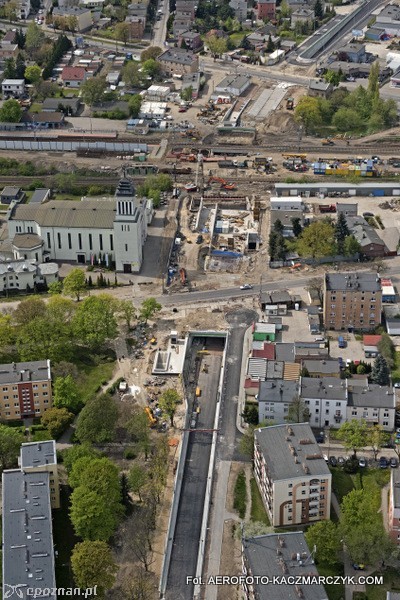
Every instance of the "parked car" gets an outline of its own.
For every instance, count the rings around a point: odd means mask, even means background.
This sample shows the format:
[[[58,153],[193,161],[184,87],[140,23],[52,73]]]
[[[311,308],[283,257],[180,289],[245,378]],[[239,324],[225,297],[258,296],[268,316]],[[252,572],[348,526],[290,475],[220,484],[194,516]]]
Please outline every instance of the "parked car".
[[[321,432],[315,436],[316,438],[316,442],[320,444],[323,443],[324,443],[325,437],[324,432]]]
[[[398,388],[396,389],[400,388],[400,382],[396,382],[395,384],[394,382],[394,388]]]
[[[329,462],[331,466],[336,467],[338,463],[338,462],[335,456],[331,456],[329,459]]]
[[[316,337],[315,340],[315,342],[325,342],[325,338],[321,336],[320,337]]]
[[[361,457],[359,460],[359,467],[364,468],[367,466],[367,462],[365,458]]]
[[[244,284],[240,286],[240,289],[243,290],[249,290],[253,289],[253,286],[249,284]]]
[[[330,462],[329,461],[329,459],[327,455],[325,454],[323,454],[323,457],[326,463]]]
[[[390,467],[393,468],[397,468],[398,464],[397,458],[393,457],[391,457],[390,460]]]
[[[380,457],[379,462],[379,467],[382,468],[387,468],[389,465],[388,461],[386,457]]]
[[[337,460],[339,466],[343,466],[345,463],[345,458],[343,456],[339,456]]]

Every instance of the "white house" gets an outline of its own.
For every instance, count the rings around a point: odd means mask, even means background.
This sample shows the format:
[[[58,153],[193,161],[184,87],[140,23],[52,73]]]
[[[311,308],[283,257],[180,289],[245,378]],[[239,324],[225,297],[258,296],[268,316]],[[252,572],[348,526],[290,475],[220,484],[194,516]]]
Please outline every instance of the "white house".
[[[2,82],[2,91],[3,97],[12,97],[16,98],[24,95],[25,91],[25,79],[4,79]]]
[[[302,377],[300,384],[300,396],[304,403],[310,414],[309,422],[312,427],[319,428],[328,427],[339,428],[342,423],[346,421],[348,399],[347,380],[342,380],[336,377],[324,377],[320,378],[306,377]]]
[[[130,180],[122,179],[119,183],[114,197],[110,198],[93,199],[83,198],[80,202],[62,201],[49,201],[43,204],[21,205],[12,204],[8,213],[8,223],[9,237],[12,243],[14,256],[27,255],[28,258],[37,256],[39,260],[71,261],[81,264],[95,264],[102,260],[111,266],[114,262],[116,270],[128,273],[140,271],[143,258],[143,247],[147,234],[147,226],[153,215],[152,201],[136,196],[134,186]],[[29,242],[33,246],[25,250],[21,249],[21,234],[32,234]]]
[[[30,0],[20,0],[17,4],[17,15],[19,19],[27,19],[29,15],[31,9],[31,5]]]
[[[301,196],[271,196],[270,200],[271,206],[271,210],[283,210],[281,211],[290,210],[298,210],[300,211],[304,209],[303,200]]]
[[[37,264],[35,260],[29,259],[30,260],[18,259],[16,260],[0,260],[0,292],[19,290],[25,292],[28,290],[34,290],[37,285],[47,285],[58,280],[58,274],[59,268],[57,264],[49,262],[41,264]]]
[[[377,384],[369,384],[367,377],[363,380],[352,379],[348,381],[348,395],[347,420],[364,420],[370,425],[380,425],[386,431],[393,431],[395,426],[395,413],[396,407],[395,390],[390,386],[380,386]]]

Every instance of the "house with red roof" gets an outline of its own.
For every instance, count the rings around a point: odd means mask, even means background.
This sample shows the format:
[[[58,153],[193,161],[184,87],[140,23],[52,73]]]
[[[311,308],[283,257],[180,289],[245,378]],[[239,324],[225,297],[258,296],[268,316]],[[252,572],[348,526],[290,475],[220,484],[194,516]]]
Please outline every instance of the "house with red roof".
[[[369,358],[376,357],[379,353],[378,345],[382,339],[382,335],[363,335],[363,346],[365,357]]]
[[[88,77],[88,73],[84,67],[74,66],[67,66],[63,68],[61,75],[61,79],[65,87],[75,88],[79,88],[82,84]]]

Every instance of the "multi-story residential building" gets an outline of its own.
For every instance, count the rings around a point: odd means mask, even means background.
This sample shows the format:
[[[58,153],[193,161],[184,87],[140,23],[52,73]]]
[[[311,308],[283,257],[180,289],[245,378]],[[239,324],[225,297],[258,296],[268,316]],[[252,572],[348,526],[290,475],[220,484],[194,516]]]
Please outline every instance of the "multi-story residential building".
[[[179,42],[181,47],[183,45],[188,49],[194,52],[200,51],[203,47],[203,42],[201,37],[198,32],[190,31],[186,31],[182,33],[181,32]]]
[[[229,5],[234,11],[235,13],[235,18],[241,23],[242,23],[247,20],[248,8],[247,0],[230,0]]]
[[[394,543],[400,545],[400,469],[392,469],[391,473],[390,490],[389,501],[388,522],[389,534]]]
[[[179,48],[171,48],[164,52],[158,57],[157,61],[161,64],[163,71],[169,75],[191,73],[198,71],[199,60],[197,55],[190,51]]]
[[[24,95],[26,90],[25,85],[25,79],[4,79],[1,84],[2,90],[3,98],[7,99],[8,98],[18,98]]]
[[[128,5],[128,15],[132,16],[136,16],[141,18],[146,19],[148,6],[149,2],[148,0],[134,0],[136,1]]]
[[[145,198],[139,198],[131,181],[123,178],[119,183],[114,198],[89,199],[85,198],[79,202],[61,201],[50,201],[43,204],[15,205],[10,208],[8,215],[9,236],[13,244],[20,233],[35,233],[43,242],[39,260],[75,261],[81,264],[96,264],[101,254],[107,265],[115,263],[116,270],[128,273],[139,271],[143,260],[143,247],[147,234],[147,226],[153,215],[152,203]]]
[[[275,18],[276,8],[276,4],[275,0],[258,0],[256,9],[256,13],[257,19],[262,20],[266,19],[270,20]]]
[[[282,379],[273,379],[275,380],[260,381],[259,386],[258,398],[259,416],[259,422],[269,421],[275,424],[282,424],[286,422],[288,418],[290,405],[299,398],[299,385],[297,381],[285,381]],[[283,367],[282,372],[283,375]]]
[[[313,556],[308,547],[303,532],[286,532],[288,533],[270,534],[242,539],[242,557],[243,573],[247,576],[249,583],[244,584],[243,589],[247,600],[285,600],[299,598],[306,600],[328,600],[327,594],[323,586],[319,584],[307,585],[296,584],[296,578],[311,576],[318,577],[318,572],[315,566]],[[271,581],[282,576],[288,578],[294,578],[294,584],[284,583],[277,585],[266,585],[262,583],[261,576]],[[253,579],[253,583],[249,582]]]
[[[380,280],[376,273],[358,272],[360,273],[326,273],[324,281],[324,304],[323,309],[325,328],[329,330],[368,330],[375,329],[381,322],[382,300],[382,294]]]
[[[17,11],[17,15],[19,19],[23,20],[27,19],[30,13],[31,9],[31,4],[30,0],[18,0],[16,9]]]
[[[141,39],[143,35],[145,29],[146,21],[146,17],[141,17],[130,15],[128,15],[125,20],[129,27],[129,40]]]
[[[93,19],[91,11],[89,8],[77,7],[69,6],[64,8],[56,7],[53,10],[53,19],[57,17],[61,17],[68,18],[74,17],[76,20],[76,31],[81,32],[86,31],[92,27],[93,23]]]
[[[21,419],[29,417],[38,417],[42,416],[44,412],[52,406],[51,373],[49,360],[38,361],[4,364],[0,365],[0,419],[3,421]]]
[[[324,377],[320,378],[306,377],[302,377],[300,383],[300,396],[309,411],[310,418],[309,421],[312,427],[320,428],[327,427],[338,428],[342,423],[346,421],[348,397],[347,384],[347,380],[342,380],[336,377]]]
[[[365,420],[370,426],[379,425],[386,431],[393,431],[395,426],[395,417],[396,405],[395,390],[390,386],[381,386],[377,384],[369,384],[367,378],[362,380],[352,379],[347,381],[348,393],[347,421],[356,420]]]
[[[254,473],[261,495],[273,527],[310,523],[330,518],[331,488],[331,474],[329,470],[308,423],[297,423],[289,425],[276,425],[256,430],[254,444]]]
[[[27,588],[34,588],[36,595],[43,589],[43,598],[50,600],[56,600],[57,596],[55,592],[56,587],[51,507],[49,489],[50,474],[46,471],[38,472],[26,472],[19,469],[2,471],[2,500],[3,576],[3,598],[10,597],[10,590],[16,589],[23,594],[17,597],[28,599]]]
[[[2,496],[3,598],[10,597],[14,594],[20,598],[29,599],[33,594],[51,600],[57,600],[56,588],[51,508],[60,507],[56,451],[54,440],[40,442],[22,444],[19,459],[20,468],[3,471],[2,478]],[[32,588],[32,595],[27,591]]]
[[[57,465],[56,445],[54,440],[25,443],[21,445],[19,461],[19,467],[24,472],[49,472],[49,483],[51,504],[52,508],[60,508],[60,496],[59,481]]]

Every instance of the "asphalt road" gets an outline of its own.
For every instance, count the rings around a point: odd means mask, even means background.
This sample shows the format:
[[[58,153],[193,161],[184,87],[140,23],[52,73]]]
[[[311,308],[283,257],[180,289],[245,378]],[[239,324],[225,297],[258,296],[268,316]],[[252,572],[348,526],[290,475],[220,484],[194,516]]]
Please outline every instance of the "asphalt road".
[[[193,597],[194,588],[193,584],[187,582],[187,576],[195,577],[198,555],[201,527],[203,514],[212,440],[212,432],[203,432],[197,431],[190,434],[178,512],[167,583],[166,600],[187,600]],[[203,373],[199,366],[198,384],[202,391],[199,403],[202,408],[197,421],[197,429],[212,429],[214,426],[217,392],[222,359],[222,353],[211,356],[203,356],[202,364],[206,363],[208,367],[208,373]],[[199,348],[194,347],[191,353],[191,372],[195,371],[194,360]],[[197,385],[197,376],[192,385],[192,391]],[[189,392],[189,398],[194,396]]]

